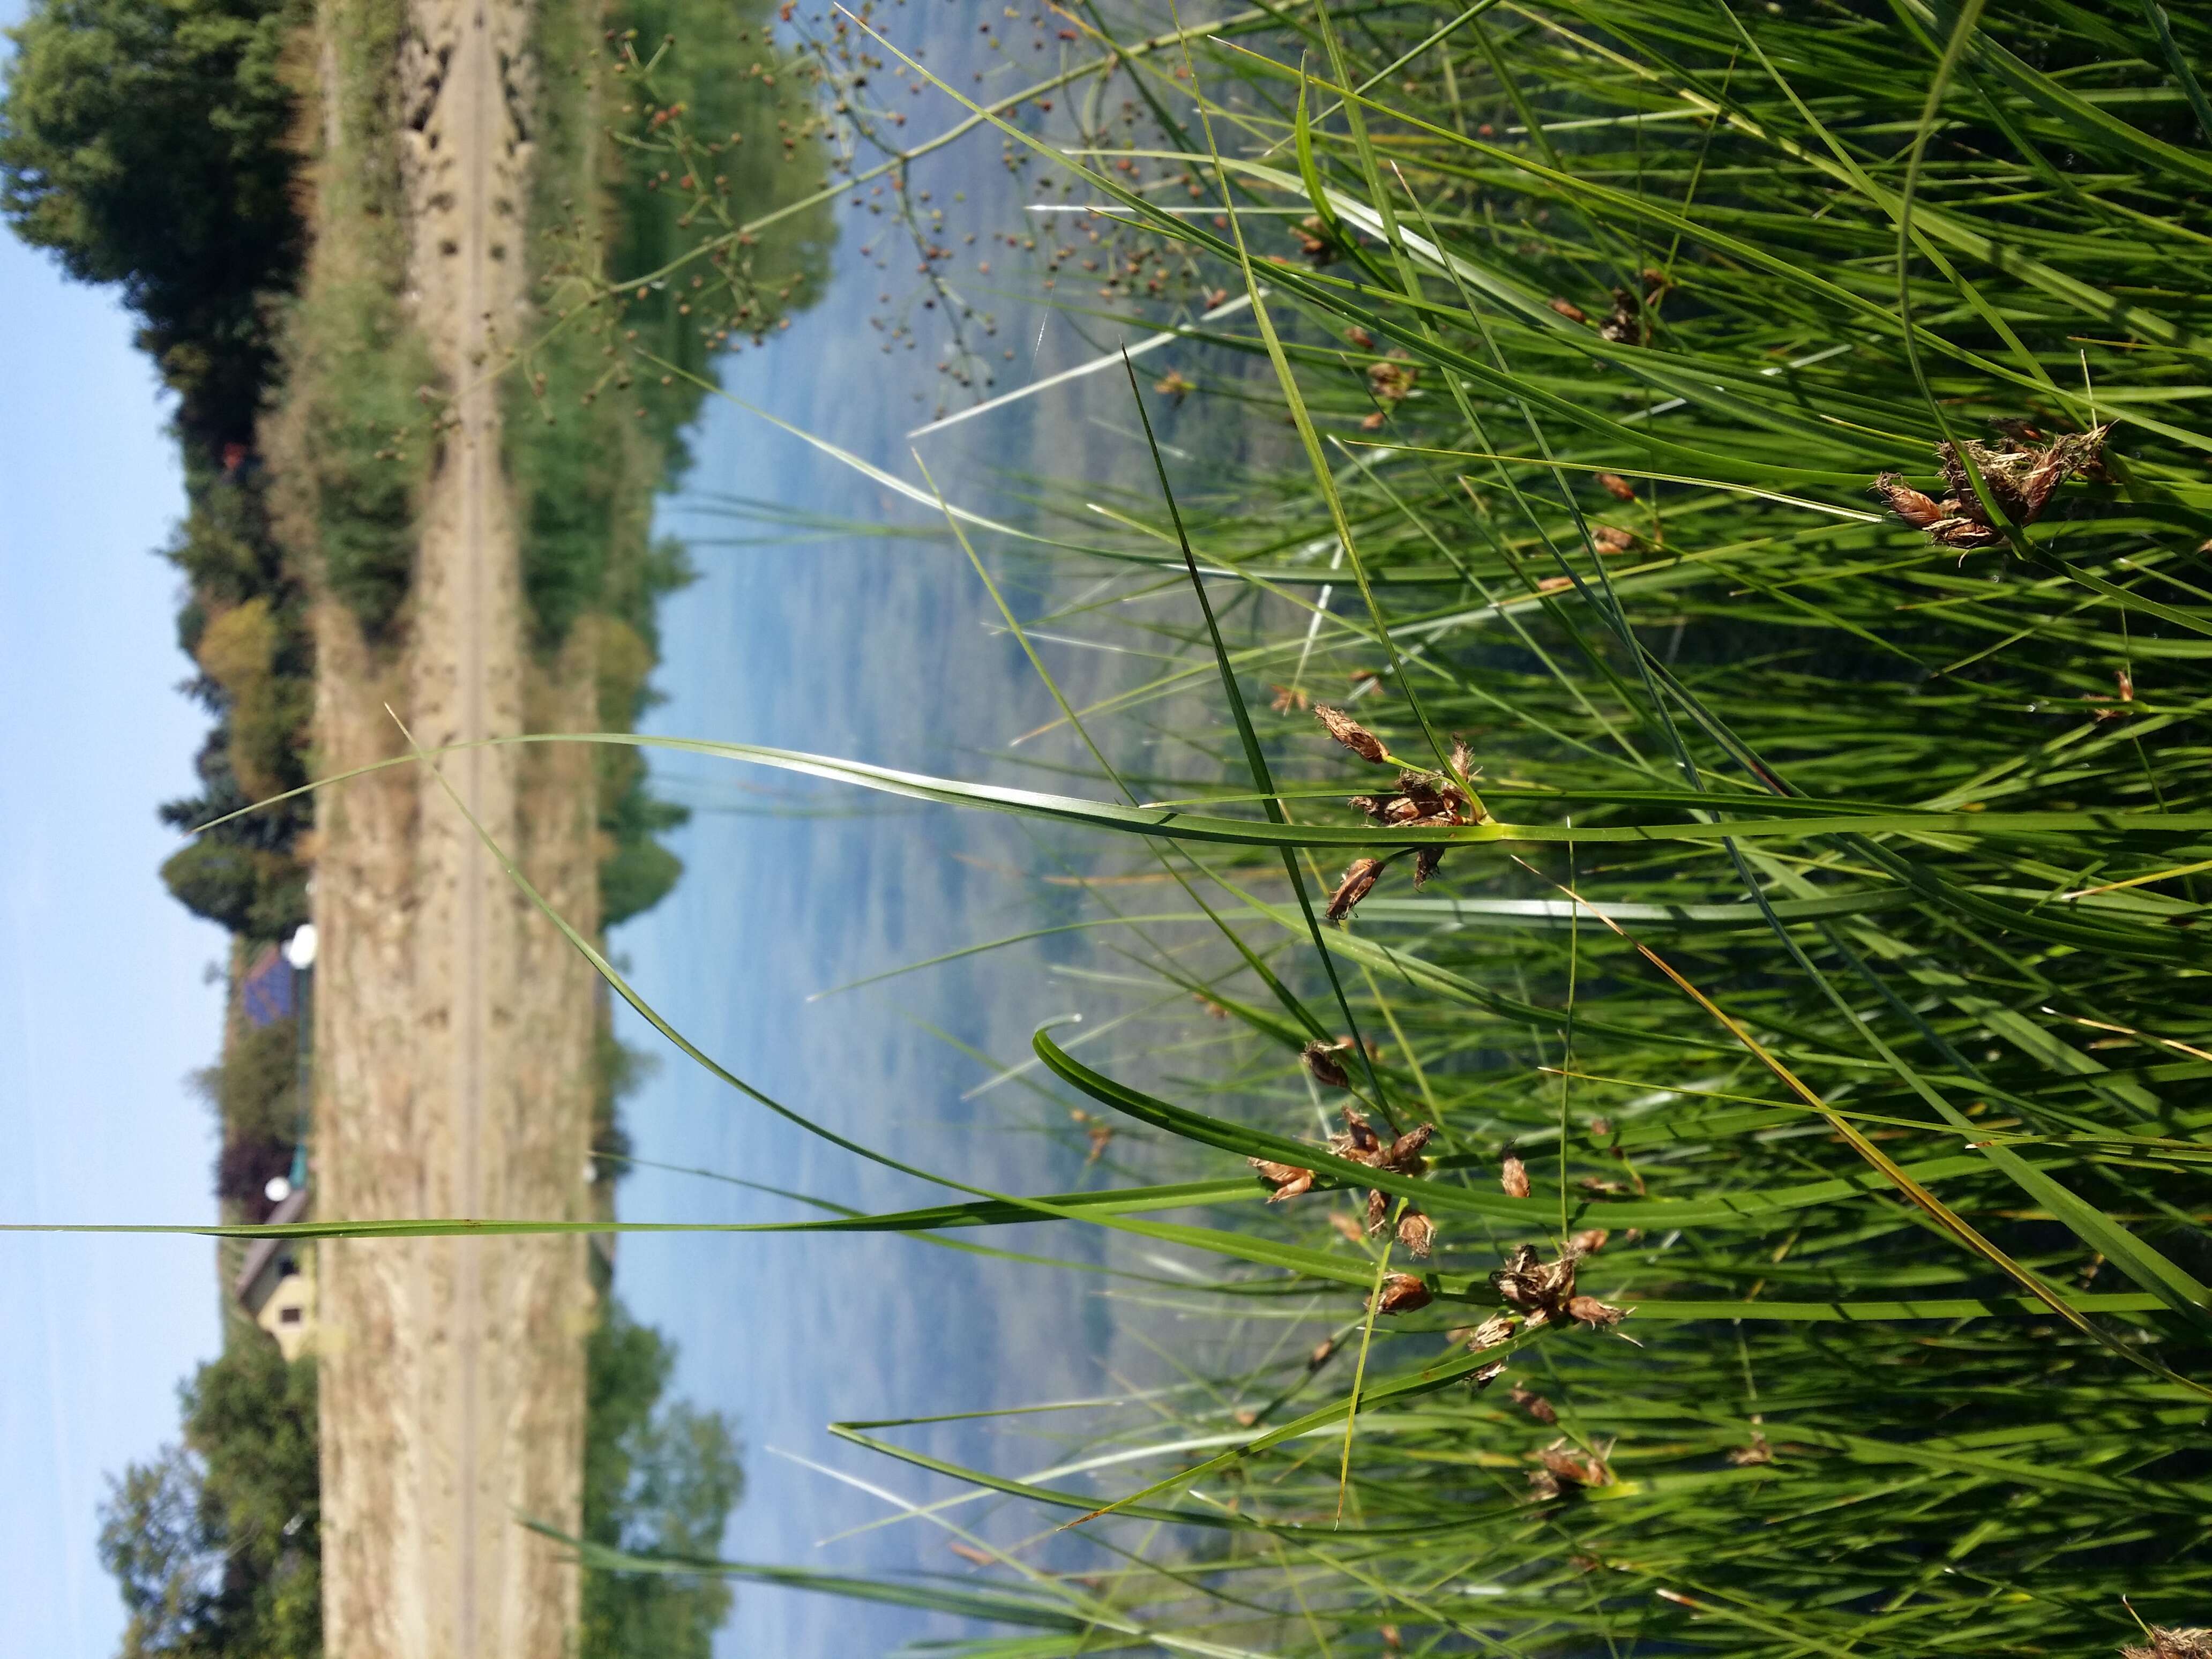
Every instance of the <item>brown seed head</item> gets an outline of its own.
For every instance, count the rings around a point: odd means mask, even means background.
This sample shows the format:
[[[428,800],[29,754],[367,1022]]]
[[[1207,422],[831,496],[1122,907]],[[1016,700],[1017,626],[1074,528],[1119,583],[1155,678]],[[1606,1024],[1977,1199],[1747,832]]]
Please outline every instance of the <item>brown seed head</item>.
[[[1312,711],[1333,738],[1370,762],[1380,764],[1387,763],[1387,752],[1382,742],[1339,708],[1317,703]]]
[[[1360,858],[1347,867],[1339,887],[1333,895],[1325,911],[1326,919],[1333,922],[1343,921],[1374,888],[1384,867],[1381,860],[1372,858]]]
[[[1627,290],[1617,289],[1612,291],[1612,305],[1607,317],[1599,328],[1601,337],[1613,343],[1643,345],[1647,339],[1647,328],[1642,315],[1641,298]]]
[[[1384,1280],[1375,1304],[1376,1312],[1387,1315],[1416,1310],[1429,1304],[1432,1298],[1429,1287],[1419,1277],[1410,1274],[1393,1274]]]
[[[1396,1231],[1397,1241],[1417,1258],[1426,1259],[1431,1255],[1435,1237],[1434,1224],[1427,1216],[1416,1210],[1408,1210],[1399,1222]]]
[[[1561,1485],[1555,1476],[1547,1469],[1539,1468],[1528,1471],[1528,1479],[1532,1498],[1536,1502],[1549,1502],[1560,1498],[1562,1490]]]
[[[1870,489],[1893,514],[1906,524],[1926,530],[1944,518],[1943,508],[1933,499],[1906,483],[1900,475],[1885,472],[1877,477]]]
[[[1522,1245],[1504,1267],[1490,1274],[1490,1282],[1506,1302],[1527,1313],[1533,1325],[1540,1314],[1547,1321],[1564,1316],[1575,1289],[1576,1260],[1571,1254],[1547,1264],[1540,1261],[1533,1248]]]
[[[1554,1425],[1557,1420],[1556,1410],[1545,1397],[1516,1383],[1510,1389],[1510,1397],[1534,1419],[1547,1425]]]
[[[1358,1244],[1364,1243],[1366,1236],[1364,1227],[1358,1218],[1340,1210],[1331,1210],[1328,1217],[1333,1227],[1351,1243]]]
[[[1310,700],[1309,695],[1303,689],[1277,684],[1270,687],[1276,694],[1270,705],[1276,714],[1289,714],[1293,708],[1302,711],[1309,707]]]
[[[1447,848],[1442,846],[1424,846],[1416,850],[1413,878],[1413,884],[1417,890],[1423,888],[1437,872]]]
[[[1726,1460],[1729,1464],[1739,1467],[1770,1464],[1773,1460],[1773,1451],[1763,1433],[1754,1431],[1749,1445],[1732,1449],[1726,1454]]]
[[[1425,1167],[1421,1151],[1434,1134],[1432,1125],[1420,1124],[1398,1137],[1380,1157],[1377,1166],[1401,1174],[1420,1175]]]
[[[1500,1346],[1512,1338],[1516,1329],[1516,1323],[1510,1315],[1493,1315],[1474,1328],[1467,1336],[1467,1345],[1471,1352],[1480,1352],[1486,1349]]]
[[[1635,488],[1626,480],[1615,473],[1600,472],[1595,480],[1615,498],[1623,501],[1633,501],[1636,498]]]
[[[1346,337],[1350,343],[1360,349],[1372,349],[1375,344],[1374,337],[1363,327],[1356,325],[1347,331]]]
[[[1316,1083],[1327,1087],[1341,1090],[1350,1088],[1350,1079],[1332,1048],[1316,1040],[1309,1042],[1302,1051],[1301,1058],[1308,1072]]]
[[[1324,1338],[1310,1354],[1307,1363],[1309,1370],[1316,1370],[1331,1358],[1335,1350],[1336,1344],[1333,1338]]]
[[[1567,1315],[1591,1329],[1605,1329],[1616,1325],[1627,1316],[1626,1310],[1603,1303],[1596,1298],[1585,1295],[1577,1295],[1569,1299],[1565,1306]]]
[[[1556,296],[1548,301],[1549,307],[1557,313],[1572,322],[1585,324],[1588,320],[1588,314],[1579,307],[1564,298]]]
[[[1507,1361],[1499,1360],[1480,1367],[1470,1373],[1468,1379],[1471,1388],[1477,1392],[1484,1390],[1506,1369]]]
[[[2125,1659],[2212,1659],[2212,1630],[2202,1628],[2169,1628],[2153,1626],[2149,1632],[2152,1644],[2148,1647],[2126,1647],[2120,1650]]]
[[[1517,1199],[1526,1199],[1531,1195],[1531,1182],[1524,1163],[1516,1157],[1508,1155],[1502,1161],[1500,1171],[1501,1186],[1507,1195]]]
[[[1612,1478],[1610,1472],[1602,1462],[1587,1454],[1569,1449],[1561,1443],[1544,1449],[1539,1455],[1544,1468],[1559,1480],[1583,1486],[1600,1486],[1610,1484]]]
[[[1285,1200],[1310,1191],[1316,1175],[1311,1170],[1255,1158],[1247,1159],[1261,1178],[1273,1188],[1267,1201],[1271,1203]]]
[[[1462,777],[1471,776],[1475,770],[1474,753],[1462,738],[1455,734],[1450,757],[1452,768]]]
[[[1606,1229],[1591,1229],[1575,1234],[1570,1242],[1570,1249],[1578,1258],[1594,1255],[1602,1249],[1610,1236]]]
[[[1388,1195],[1379,1189],[1370,1189],[1367,1195],[1365,1232],[1370,1235],[1378,1232],[1387,1224],[1389,1204]]]
[[[1593,538],[1599,551],[1604,554],[1619,555],[1632,551],[1638,544],[1638,538],[1626,529],[1611,526],[1601,526],[1593,533]]]
[[[1155,384],[1156,392],[1179,404],[1193,388],[1193,384],[1177,370],[1171,369]]]

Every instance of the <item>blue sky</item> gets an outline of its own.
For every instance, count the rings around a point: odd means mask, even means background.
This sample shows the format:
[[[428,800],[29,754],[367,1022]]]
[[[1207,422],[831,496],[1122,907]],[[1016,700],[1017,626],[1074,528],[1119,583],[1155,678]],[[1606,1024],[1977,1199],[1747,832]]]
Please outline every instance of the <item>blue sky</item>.
[[[0,1221],[189,1222],[212,1219],[213,1120],[185,1079],[212,1058],[220,1031],[222,988],[202,977],[225,949],[221,930],[192,919],[166,896],[156,869],[179,840],[154,817],[159,802],[191,790],[191,763],[207,720],[173,689],[188,667],[174,644],[175,573],[153,555],[182,512],[181,484],[159,386],[112,295],[65,283],[51,259],[0,235],[0,690],[9,714],[0,805]],[[175,1436],[177,1380],[218,1345],[213,1245],[206,1240],[15,1236],[0,1243],[0,1550],[9,1651],[58,1656],[112,1654],[124,1615],[94,1551],[105,1475]]]

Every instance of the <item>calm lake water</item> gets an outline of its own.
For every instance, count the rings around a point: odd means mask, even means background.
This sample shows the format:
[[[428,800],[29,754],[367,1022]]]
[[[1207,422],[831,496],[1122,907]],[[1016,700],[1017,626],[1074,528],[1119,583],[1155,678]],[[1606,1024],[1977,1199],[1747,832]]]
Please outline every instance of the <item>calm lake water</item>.
[[[1134,972],[1091,933],[1064,934],[814,1002],[812,994],[850,980],[1079,914],[1073,893],[1032,879],[1062,859],[1127,854],[1062,837],[1048,846],[1014,818],[910,805],[696,757],[658,757],[661,790],[696,811],[674,841],[688,871],[671,898],[615,936],[641,991],[705,1050],[769,1093],[870,1146],[996,1190],[1042,1192],[1105,1182],[1066,1110],[1017,1079],[975,1092],[994,1070],[945,1038],[1004,1064],[1025,1060],[1037,1024],[1080,1010],[1091,1026],[1157,999],[1158,989],[1102,985],[1070,970]],[[947,1495],[954,1484],[836,1441],[826,1424],[1079,1398],[1168,1376],[1096,1276],[1001,1263],[895,1237],[630,1237],[621,1246],[617,1293],[682,1346],[674,1389],[738,1420],[750,1487],[726,1540],[732,1559],[831,1568],[969,1571],[932,1524],[910,1521],[819,1547],[819,1540],[896,1511],[813,1463],[915,1500]],[[659,732],[772,744],[964,777],[1066,787],[1007,758],[1006,745],[1056,711],[957,546],[945,539],[774,531],[728,516],[730,498],[927,532],[933,515],[742,409],[710,399],[684,489],[664,504],[663,528],[690,542],[702,579],[665,605]],[[866,317],[915,287],[914,249],[880,217],[846,206],[829,295],[764,350],[744,354],[724,378],[731,393],[918,483],[908,436],[940,398],[933,311],[914,311],[920,348],[885,352]],[[625,1113],[639,1158],[720,1171],[873,1211],[948,1197],[775,1121],[681,1058],[625,1009],[622,1034],[665,1058]],[[1018,474],[1149,477],[1119,368],[918,441],[938,482],[967,507],[1014,516]],[[1090,358],[1116,334],[982,293],[975,260],[1037,194],[1004,167],[989,131],[916,166],[913,185],[946,209],[953,283],[999,318],[1000,391]],[[744,1587],[720,1652],[803,1655],[876,1651],[954,1626],[904,1612]],[[622,1189],[625,1218],[724,1220],[795,1219],[800,1206],[703,1179],[642,1169]],[[1054,1419],[907,1431],[906,1443],[1018,1474],[1052,1461]],[[965,8],[897,10],[891,23],[957,83],[1001,61],[976,51]],[[1045,644],[1054,672],[1092,695],[1136,674],[1139,659]],[[1029,1251],[1092,1261],[1109,1247],[1096,1231],[1053,1228],[969,1235]],[[959,1513],[1002,1543],[1042,1530],[1036,1512]],[[909,136],[932,132],[956,113],[935,93],[910,100]],[[1057,766],[1088,760],[1064,732],[1013,751]],[[1198,354],[1176,344],[1139,365],[1146,382]],[[1147,1334],[1174,1347],[1197,1340],[1163,1314]],[[1021,615],[1041,609],[1035,589],[1012,596]]]

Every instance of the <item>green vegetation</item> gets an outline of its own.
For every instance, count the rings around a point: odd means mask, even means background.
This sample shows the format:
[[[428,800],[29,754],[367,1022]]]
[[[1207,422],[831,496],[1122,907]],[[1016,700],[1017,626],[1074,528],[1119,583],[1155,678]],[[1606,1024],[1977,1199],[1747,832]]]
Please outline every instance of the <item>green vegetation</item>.
[[[102,1512],[101,1559],[119,1583],[130,1619],[121,1651],[124,1659],[309,1659],[321,1652],[318,1474],[315,1425],[316,1375],[311,1358],[287,1365],[272,1341],[258,1333],[233,1345],[180,1389],[185,1440],[113,1481]]]
[[[722,1416],[661,1399],[676,1357],[674,1347],[653,1328],[637,1323],[618,1301],[611,1301],[590,1340],[583,1537],[591,1545],[619,1551],[685,1558],[713,1557],[744,1486],[739,1449]],[[731,1606],[731,1588],[715,1577],[594,1575],[586,1577],[577,1649],[580,1659],[709,1659],[713,1635]]]
[[[1206,335],[1260,378],[1175,347],[1146,411],[1167,439],[1256,399],[1263,430],[1288,421],[1305,465],[1162,473],[1177,502],[1071,476],[1037,545],[1081,599],[1018,624],[1169,654],[1157,678],[1063,715],[1097,757],[1089,794],[1045,772],[1028,799],[842,765],[851,783],[1127,838],[1126,876],[1165,872],[1190,898],[1186,922],[1124,923],[1123,945],[1178,997],[1102,1073],[1036,1039],[1065,1097],[1120,1127],[1114,1156],[1182,1184],[1011,1201],[959,1187],[939,1210],[811,1224],[907,1230],[1060,1217],[1212,1258],[1216,1282],[1143,1291],[1244,1337],[1244,1360],[1097,1416],[1102,1473],[1034,1483],[906,1451],[893,1425],[845,1425],[847,1439],[1028,1503],[1023,1530],[1074,1523],[1097,1556],[1066,1571],[1009,1549],[963,1610],[1007,1628],[962,1652],[2002,1655],[2198,1650],[2140,1628],[2201,1626],[2212,1591],[2201,1428],[2212,1382],[2203,872],[2212,865],[2212,764],[2196,668],[2212,654],[2204,398],[2212,131],[2192,70],[2212,49],[2202,17],[2046,5],[1751,9],[1579,0],[1567,6],[1268,8],[1177,51],[1097,50],[1100,97],[1117,73],[1184,136],[1108,151],[1005,128],[1254,307]],[[866,1593],[941,1608],[946,1591],[894,1583]],[[1222,216],[1166,212],[1188,179]],[[1114,922],[1116,888],[1099,884],[1085,920]]]

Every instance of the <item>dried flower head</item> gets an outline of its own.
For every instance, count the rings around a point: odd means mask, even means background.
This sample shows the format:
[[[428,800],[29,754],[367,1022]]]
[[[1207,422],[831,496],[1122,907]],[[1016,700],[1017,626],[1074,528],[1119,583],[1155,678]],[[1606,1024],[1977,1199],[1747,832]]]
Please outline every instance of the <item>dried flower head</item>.
[[[1485,1389],[1507,1368],[1507,1361],[1498,1360],[1482,1366],[1469,1374],[1468,1380],[1472,1389],[1478,1393]]]
[[[1528,1479],[1533,1500],[1540,1502],[1552,1501],[1560,1498],[1562,1490],[1559,1481],[1547,1470],[1540,1468],[1528,1472]]]
[[[1309,694],[1302,689],[1278,684],[1270,687],[1275,694],[1271,704],[1273,713],[1287,714],[1295,709],[1303,711],[1309,708],[1310,701]]]
[[[1328,1218],[1331,1225],[1351,1243],[1358,1244],[1364,1243],[1366,1236],[1361,1218],[1340,1210],[1330,1210]]]
[[[1300,1054],[1305,1068],[1316,1083],[1327,1087],[1341,1090],[1350,1088],[1350,1079],[1332,1047],[1317,1040],[1308,1042]]]
[[[1424,846],[1416,850],[1413,878],[1413,884],[1417,890],[1423,888],[1437,872],[1447,849],[1442,846]]]
[[[1365,1216],[1365,1232],[1370,1235],[1381,1231],[1387,1223],[1389,1205],[1388,1195],[1379,1189],[1370,1189],[1368,1193]]]
[[[1356,1107],[1348,1103],[1340,1110],[1346,1127],[1342,1133],[1331,1137],[1331,1149],[1340,1156],[1372,1164],[1382,1149],[1382,1144],[1370,1122]]]
[[[1632,501],[1637,498],[1634,487],[1619,475],[1610,472],[1601,472],[1596,475],[1596,482],[1617,499],[1623,501]]]
[[[1363,327],[1355,325],[1347,331],[1346,338],[1355,347],[1363,350],[1373,349],[1375,343],[1374,336]]]
[[[1182,374],[1179,370],[1171,369],[1155,383],[1155,392],[1169,398],[1176,404],[1180,404],[1193,388],[1193,383]]]
[[[2153,1626],[2148,1629],[2151,1642],[2148,1647],[2124,1647],[2121,1650],[2124,1659],[2212,1659],[2212,1628],[2169,1628]]]
[[[1415,1176],[1424,1173],[1426,1165],[1421,1152],[1433,1135],[1433,1126],[1420,1123],[1397,1138],[1378,1157],[1376,1165],[1396,1173]]]
[[[1539,1455],[1544,1468],[1559,1479],[1582,1486],[1601,1486],[1611,1483],[1612,1474],[1604,1463],[1590,1455],[1571,1449],[1561,1441],[1542,1449]]]
[[[1267,1202],[1272,1203],[1285,1200],[1310,1191],[1315,1179],[1315,1172],[1309,1169],[1252,1158],[1247,1161],[1255,1169],[1261,1179],[1273,1188]]]
[[[1569,1249],[1578,1258],[1594,1255],[1602,1249],[1610,1236],[1608,1231],[1604,1229],[1591,1229],[1577,1233],[1570,1241]]]
[[[1575,1289],[1576,1260],[1571,1254],[1545,1264],[1530,1246],[1521,1246],[1504,1267],[1490,1274],[1490,1282],[1505,1301],[1529,1315],[1531,1323],[1536,1322],[1534,1316],[1541,1314],[1547,1321],[1564,1316]]]
[[[1625,554],[1635,549],[1638,544],[1638,537],[1626,529],[1611,526],[1601,526],[1593,532],[1593,540],[1601,553],[1611,555]]]
[[[1469,1351],[1478,1352],[1502,1345],[1512,1338],[1517,1328],[1516,1322],[1510,1316],[1500,1314],[1491,1316],[1467,1334],[1466,1342]]]
[[[1601,337],[1613,343],[1640,346],[1647,343],[1650,330],[1643,314],[1643,301],[1630,290],[1616,289],[1612,291],[1612,305],[1607,317],[1599,328]]]
[[[1325,911],[1326,919],[1333,922],[1343,921],[1374,888],[1384,867],[1381,860],[1364,856],[1347,866],[1339,887],[1332,896]]]
[[[1375,1303],[1376,1311],[1386,1315],[1416,1310],[1429,1304],[1432,1298],[1430,1289],[1421,1278],[1410,1274],[1392,1274],[1384,1280]]]
[[[1334,1338],[1325,1338],[1310,1352],[1306,1364],[1310,1370],[1316,1370],[1331,1358],[1336,1348]]]
[[[1569,1316],[1592,1329],[1606,1329],[1618,1324],[1627,1316],[1626,1310],[1605,1304],[1594,1297],[1578,1295],[1568,1299],[1565,1309]]]
[[[1089,1149],[1085,1161],[1087,1164],[1097,1162],[1116,1133],[1115,1125],[1101,1123],[1091,1126],[1087,1133]],[[1282,1196],[1279,1192],[1275,1196]]]
[[[1500,1169],[1500,1180],[1503,1189],[1508,1196],[1518,1199],[1529,1198],[1532,1190],[1530,1180],[1524,1163],[1516,1156],[1508,1155],[1503,1159]]]
[[[1370,364],[1365,374],[1370,392],[1378,400],[1387,404],[1395,404],[1403,399],[1409,392],[1418,376],[1418,370],[1412,366],[1393,359],[1382,359]]]
[[[1561,297],[1555,296],[1548,301],[1549,307],[1558,314],[1574,323],[1585,323],[1589,320],[1587,313],[1571,302]]]
[[[1409,1209],[1401,1218],[1396,1228],[1396,1240],[1417,1258],[1426,1259],[1431,1255],[1435,1238],[1435,1227],[1429,1217],[1417,1210]]]
[[[1293,229],[1304,257],[1317,269],[1333,263],[1340,257],[1341,251],[1331,236],[1324,222],[1317,215],[1305,217]]]
[[[1366,760],[1376,763],[1387,763],[1387,752],[1382,742],[1340,709],[1328,705],[1315,705],[1313,712],[1331,737]]]
[[[1510,1389],[1510,1397],[1534,1419],[1547,1425],[1554,1425],[1558,1420],[1555,1409],[1545,1397],[1516,1383]]]
[[[1763,1433],[1754,1431],[1749,1445],[1732,1449],[1726,1454],[1726,1461],[1733,1466],[1742,1467],[1769,1464],[1773,1461],[1773,1451]]]

